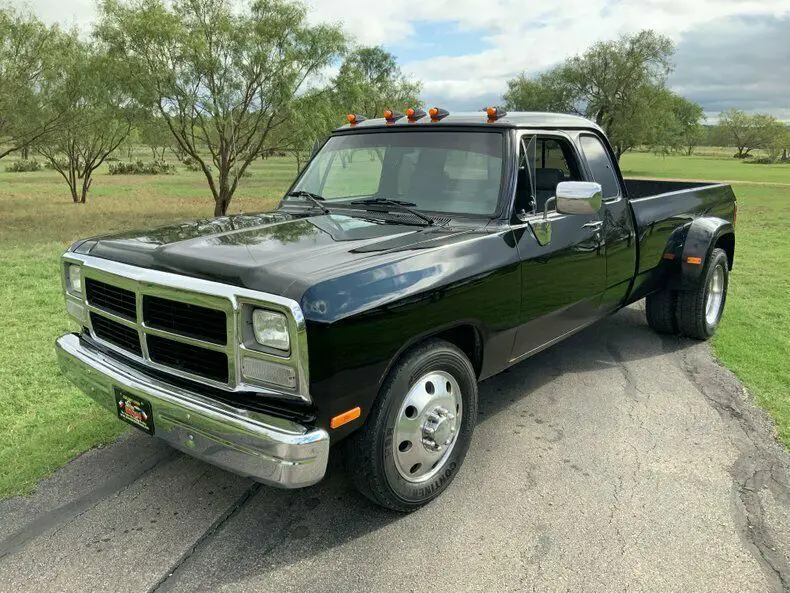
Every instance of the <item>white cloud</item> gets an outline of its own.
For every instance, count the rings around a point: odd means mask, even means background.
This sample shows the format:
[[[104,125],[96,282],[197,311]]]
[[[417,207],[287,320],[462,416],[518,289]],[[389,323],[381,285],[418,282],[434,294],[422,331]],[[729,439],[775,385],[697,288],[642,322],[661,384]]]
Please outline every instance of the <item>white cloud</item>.
[[[308,0],[311,20],[341,23],[346,31],[363,44],[406,45],[413,41],[419,47],[415,26],[427,22],[479,35],[488,49],[465,55],[436,56],[403,64],[403,70],[424,83],[424,97],[441,98],[451,104],[473,104],[477,98],[500,96],[506,87],[506,80],[521,71],[539,71],[571,55],[581,52],[594,42],[649,27],[668,35],[678,42],[691,32],[703,30],[707,23],[724,17],[741,16],[790,17],[790,0],[565,0],[561,2],[526,0],[436,0],[408,3],[399,2],[361,3],[357,0]],[[27,0],[31,9],[45,20],[79,25],[87,29],[95,13],[94,0]],[[790,62],[790,43],[783,50]]]

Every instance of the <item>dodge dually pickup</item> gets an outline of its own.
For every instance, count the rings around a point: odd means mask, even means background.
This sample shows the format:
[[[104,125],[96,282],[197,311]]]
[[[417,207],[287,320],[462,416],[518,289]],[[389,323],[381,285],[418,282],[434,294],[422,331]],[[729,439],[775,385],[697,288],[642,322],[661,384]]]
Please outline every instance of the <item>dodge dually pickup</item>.
[[[324,477],[330,452],[341,455],[353,482],[371,501],[404,512],[429,502],[449,486],[464,460],[476,422],[478,383],[628,305],[646,297],[647,322],[653,330],[705,340],[713,334],[721,317],[734,258],[736,203],[732,188],[723,184],[624,179],[603,130],[581,117],[544,113],[507,113],[496,107],[480,113],[452,114],[437,108],[385,112],[385,118],[369,119],[352,114],[318,149],[274,211],[217,218],[76,241],[63,256],[62,275],[67,310],[81,329],[57,339],[57,351],[62,372],[88,395],[132,425],[193,456],[264,483],[287,488],[310,486]]]

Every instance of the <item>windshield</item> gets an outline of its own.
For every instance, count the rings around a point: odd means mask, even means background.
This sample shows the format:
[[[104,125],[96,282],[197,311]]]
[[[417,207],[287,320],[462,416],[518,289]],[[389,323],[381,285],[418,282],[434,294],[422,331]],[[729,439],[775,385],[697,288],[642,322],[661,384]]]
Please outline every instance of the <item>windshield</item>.
[[[493,215],[496,211],[502,179],[504,135],[500,132],[448,131],[387,131],[389,132],[349,134],[331,137],[312,161],[292,191],[308,191],[324,198],[327,202],[371,198],[384,198],[413,204],[414,208],[427,211],[483,215]]]

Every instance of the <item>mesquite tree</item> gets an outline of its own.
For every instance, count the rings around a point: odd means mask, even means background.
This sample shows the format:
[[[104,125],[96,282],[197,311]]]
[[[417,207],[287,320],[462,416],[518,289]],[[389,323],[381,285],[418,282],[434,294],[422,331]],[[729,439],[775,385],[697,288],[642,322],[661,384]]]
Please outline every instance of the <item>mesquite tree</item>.
[[[18,12],[9,7],[2,7],[0,11],[0,159],[17,150],[24,150],[58,125],[62,114],[45,108],[44,96],[52,75],[58,71],[57,59],[61,45],[68,41],[66,35],[56,26],[49,27],[30,14]]]
[[[120,81],[124,80],[123,65],[115,61],[92,45],[73,38],[69,47],[64,46],[60,54],[61,73],[58,81],[54,82],[47,96],[47,110],[59,114],[61,119],[59,125],[40,138],[35,148],[67,182],[74,203],[85,203],[92,181],[94,172],[129,134],[135,113],[129,106]]]
[[[346,41],[338,26],[308,25],[304,7],[286,0],[256,0],[247,9],[237,10],[227,0],[134,0],[130,3],[108,0],[102,6],[102,18],[96,33],[114,55],[121,57],[130,68],[129,87],[142,107],[156,112],[164,120],[180,149],[197,163],[204,174],[214,199],[216,216],[225,214],[240,180],[253,160],[265,152],[272,132],[286,121],[289,105],[309,77],[325,67],[344,50]]]

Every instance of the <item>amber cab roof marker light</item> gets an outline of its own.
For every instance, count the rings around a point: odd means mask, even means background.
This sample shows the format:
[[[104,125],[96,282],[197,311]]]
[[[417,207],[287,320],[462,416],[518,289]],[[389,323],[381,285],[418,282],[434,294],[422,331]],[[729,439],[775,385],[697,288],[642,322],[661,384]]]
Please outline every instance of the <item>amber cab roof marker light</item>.
[[[435,107],[431,107],[428,112],[431,119],[431,121],[435,122],[439,121],[448,115],[450,115],[448,111],[441,108]]]
[[[360,417],[361,413],[361,408],[358,406],[347,411],[333,417],[330,422],[330,426],[332,429],[336,429]]]
[[[419,108],[409,108],[406,110],[406,114],[408,121],[412,123],[422,118],[426,115],[425,111]]]
[[[488,117],[488,122],[490,123],[494,122],[508,114],[507,112],[499,107],[489,107],[485,109]]]
[[[364,116],[356,114],[350,113],[346,116],[348,123],[352,126],[366,120]]]
[[[387,123],[393,123],[400,119],[404,117],[403,113],[395,111],[391,109],[387,109],[383,111],[383,116]]]

